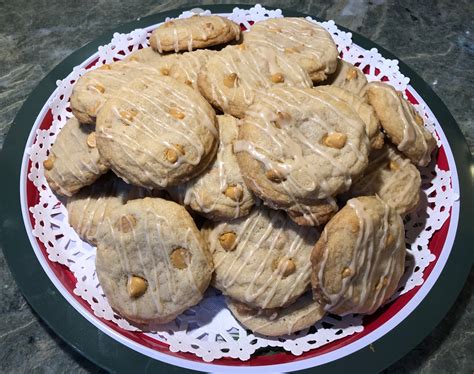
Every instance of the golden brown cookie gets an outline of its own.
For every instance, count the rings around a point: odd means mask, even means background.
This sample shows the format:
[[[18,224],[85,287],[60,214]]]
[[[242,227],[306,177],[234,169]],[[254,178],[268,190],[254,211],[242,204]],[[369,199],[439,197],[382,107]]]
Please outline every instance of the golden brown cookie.
[[[183,183],[202,172],[214,158],[218,145],[218,130],[214,111],[201,95],[187,85],[168,77],[147,75],[135,80],[121,88],[114,97],[108,100],[97,117],[97,144],[100,154],[110,165],[112,170],[128,183],[149,188],[163,188]]]
[[[200,301],[210,282],[213,268],[212,260],[206,245],[192,219],[184,208],[175,203],[158,198],[134,199],[113,210],[99,227],[97,241],[96,271],[102,288],[111,307],[122,316],[134,323],[149,326],[169,322],[182,312]]]
[[[403,97],[401,92],[397,92],[393,87],[386,83],[380,82],[372,82],[367,85],[367,96],[370,104],[374,108],[383,128],[392,142],[397,145],[398,150],[407,156],[416,165],[421,166],[425,166],[431,161],[431,154],[436,147],[436,141],[432,134],[424,127],[424,121],[411,104]]]
[[[244,45],[228,46],[211,57],[199,73],[198,80],[199,89],[205,98],[214,106],[224,112],[239,118],[243,117],[245,112],[255,99],[265,94],[266,90],[273,86],[284,86],[311,87],[312,83],[306,72],[298,65],[290,60],[283,54],[272,48],[264,47],[251,48]]]
[[[248,214],[255,202],[255,198],[244,183],[232,148],[238,134],[238,119],[228,115],[217,116],[219,126],[220,142],[217,156],[205,172],[184,184],[167,189],[171,196],[180,203],[190,207],[194,211],[210,219],[219,220],[238,218]]]
[[[72,117],[66,123],[59,133],[51,149],[48,157],[43,163],[46,180],[53,191],[64,196],[71,196],[83,187],[91,184],[110,169],[104,159],[100,156],[96,146],[96,134],[93,126],[80,124],[76,118]]]
[[[322,84],[330,85],[344,89],[356,95],[363,97],[365,92],[364,90],[368,82],[366,77],[364,73],[358,68],[352,64],[342,59],[338,59],[337,67],[335,72],[330,75]]]
[[[312,269],[311,281],[314,299],[322,305],[326,311],[340,315],[345,315],[351,313],[372,313],[380,307],[396,290],[405,267],[405,254],[404,227],[400,215],[392,208],[378,197],[358,197],[348,201],[346,206],[337,213],[326,226],[311,255]]]
[[[255,23],[248,32],[244,33],[244,43],[252,47],[260,46],[265,47],[273,47],[304,68],[314,82],[323,81],[327,76],[335,71],[337,63],[338,50],[330,34],[321,26],[315,23],[302,18],[285,17],[281,18],[268,19]]]
[[[275,87],[259,98],[249,109],[239,132],[239,140],[234,143],[234,151],[246,183],[252,191],[273,209],[285,209],[298,224],[315,225],[323,224],[333,215],[337,208],[333,197],[349,188],[353,179],[362,173],[368,162],[369,143],[363,121],[345,102],[335,99],[322,90],[285,87]]]
[[[321,305],[312,299],[311,293],[307,293],[297,299],[294,303],[284,308],[266,309],[256,309],[229,298],[226,298],[226,303],[228,307],[237,320],[246,328],[251,330],[254,334],[256,333],[269,336],[275,336],[288,335],[312,326],[325,316],[325,312]]]
[[[389,145],[385,145],[380,151],[373,152],[369,159],[369,167],[364,171],[364,175],[354,183],[347,194],[352,197],[373,195],[377,195],[388,204],[394,208],[399,214],[404,215],[412,211],[418,206],[421,186],[421,178],[420,173],[416,167],[408,159],[403,156],[393,147]]]
[[[240,26],[226,18],[218,16],[200,16],[196,15],[189,18],[181,19],[175,19],[167,21],[154,30],[150,38],[150,44],[152,48],[160,53],[167,52],[191,51],[195,49],[204,48],[229,42],[240,38]]]
[[[73,113],[81,123],[90,124],[95,124],[97,115],[104,104],[108,99],[114,97],[122,86],[132,80],[143,76],[160,74],[160,72],[150,65],[131,60],[132,61],[119,61],[109,64],[103,65],[96,69],[87,71],[74,85],[70,100],[71,109]]]
[[[334,99],[339,99],[347,103],[359,116],[366,125],[366,133],[369,138],[372,149],[381,149],[384,143],[384,136],[381,130],[380,123],[373,108],[361,97],[345,89],[335,86],[318,86],[317,89],[328,94],[333,96]]]
[[[209,245],[215,266],[213,284],[225,294],[236,300],[257,308],[273,308],[285,306],[292,303],[307,290],[309,285],[311,265],[309,259],[312,248],[319,236],[319,232],[315,228],[296,225],[282,212],[260,206],[254,208],[250,215],[235,220],[205,225],[202,231]]]

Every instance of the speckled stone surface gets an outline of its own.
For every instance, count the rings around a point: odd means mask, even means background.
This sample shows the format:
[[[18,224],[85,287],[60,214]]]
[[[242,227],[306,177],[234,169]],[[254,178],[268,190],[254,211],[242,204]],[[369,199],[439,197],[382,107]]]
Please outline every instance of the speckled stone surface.
[[[326,18],[360,33],[378,43],[406,62],[430,85],[446,104],[462,129],[472,150],[474,149],[474,97],[472,93],[474,85],[474,3],[469,0],[445,1],[376,1],[338,0],[334,1],[266,1],[265,5],[293,9]],[[179,0],[160,2],[150,0],[120,1],[65,1],[51,0],[43,2],[2,0],[0,7],[0,148],[15,115],[30,92],[51,69],[73,51],[107,30],[140,17],[189,4],[208,4],[208,1],[185,1]],[[0,251],[0,373],[20,372],[61,373],[66,372],[93,373],[102,371],[77,353],[45,326],[29,307],[21,295]],[[473,297],[474,272],[472,271],[457,301],[440,325],[418,346],[398,362],[387,369],[384,373],[474,373],[474,349],[473,328],[474,324]]]

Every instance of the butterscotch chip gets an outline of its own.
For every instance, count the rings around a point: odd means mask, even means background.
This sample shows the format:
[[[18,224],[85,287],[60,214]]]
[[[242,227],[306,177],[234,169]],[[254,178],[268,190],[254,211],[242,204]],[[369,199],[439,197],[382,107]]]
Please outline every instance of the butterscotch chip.
[[[227,251],[231,251],[235,249],[234,245],[237,237],[235,233],[233,232],[228,232],[221,234],[219,237],[219,242],[223,249]]]
[[[285,81],[283,74],[279,73],[276,73],[271,75],[271,81],[274,83],[281,83]]]
[[[294,261],[290,258],[289,258],[283,257],[285,258],[277,259],[272,264],[274,272],[276,270],[282,269],[280,270],[283,277],[286,277],[292,274],[296,271],[296,266]]]
[[[172,251],[172,252],[170,256],[170,259],[173,266],[179,269],[184,269],[188,267],[188,262],[187,264],[189,253],[186,249],[182,248],[177,248]]]
[[[243,190],[241,186],[239,185],[234,185],[236,186],[231,186],[227,187],[224,193],[226,196],[233,200],[237,202],[239,202],[242,200],[243,196]]]
[[[424,122],[422,118],[419,114],[415,114],[415,121],[419,126],[423,126],[424,124]]]
[[[97,91],[102,94],[105,92],[105,87],[103,85],[99,84],[94,84],[96,85],[90,86]]]
[[[179,157],[179,156],[178,152],[174,149],[173,148],[169,148],[165,150],[165,159],[171,163],[176,163]]]
[[[107,70],[111,70],[111,68],[110,64],[105,64],[101,66],[97,69]]]
[[[229,88],[232,88],[236,86],[238,82],[238,76],[236,73],[232,73],[224,76],[224,85]]]
[[[285,181],[285,177],[278,171],[275,169],[269,169],[265,174],[267,178],[273,182],[278,183],[282,183],[280,182]]]
[[[390,170],[395,171],[399,170],[399,165],[393,160],[392,159],[389,163],[389,166]]]
[[[394,244],[395,240],[394,236],[390,233],[388,233],[385,241],[385,245],[386,247],[390,247]]]
[[[177,108],[173,107],[172,106],[169,110],[170,115],[175,118],[180,120],[185,118],[185,114]]]
[[[349,80],[349,81],[354,79],[357,78],[357,69],[356,71],[353,67],[353,69],[351,69],[347,72],[346,79]]]
[[[96,146],[96,134],[94,131],[87,136],[87,145],[91,148],[95,148]]]
[[[170,74],[170,70],[167,68],[161,68],[160,71],[161,74],[167,76]]]
[[[144,278],[134,275],[130,277],[129,278],[127,286],[127,287],[129,295],[133,298],[137,298],[143,295],[146,291],[148,287],[148,283]]]
[[[124,233],[127,233],[133,230],[137,223],[136,218],[132,215],[125,215],[121,217],[120,217],[119,221],[116,224],[116,228],[120,231]]]
[[[352,272],[350,268],[344,268],[343,272],[342,273],[342,277],[344,278],[349,276],[352,275]]]
[[[122,110],[119,112],[121,119],[125,121],[124,123],[126,124],[130,124],[138,113],[138,111],[137,110],[132,108],[133,109],[123,110]]]
[[[47,170],[52,170],[54,165],[54,156],[52,155],[50,155],[43,163],[44,168]]]
[[[331,133],[324,137],[323,142],[326,146],[333,148],[339,149],[343,148],[347,140],[347,135],[346,135],[342,133],[334,132],[335,133]]]

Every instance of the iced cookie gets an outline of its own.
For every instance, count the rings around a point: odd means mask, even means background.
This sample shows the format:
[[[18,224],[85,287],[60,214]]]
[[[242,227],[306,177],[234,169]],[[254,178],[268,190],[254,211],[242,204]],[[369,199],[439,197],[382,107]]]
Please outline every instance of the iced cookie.
[[[51,149],[48,157],[43,163],[46,180],[53,191],[64,196],[71,196],[83,187],[91,184],[103,174],[107,172],[109,168],[105,161],[100,156],[96,146],[96,134],[93,126],[83,125],[73,116],[66,123],[59,133]]]
[[[349,191],[350,196],[378,195],[383,200],[395,209],[399,214],[404,215],[412,211],[417,207],[419,200],[421,184],[421,179],[420,172],[409,160],[404,157],[391,146],[387,145],[379,151],[371,154],[368,167],[365,171],[363,177],[355,182]]]
[[[150,44],[152,48],[160,53],[167,52],[191,51],[195,49],[205,48],[229,42],[240,38],[240,26],[226,18],[218,16],[200,16],[196,15],[185,19],[175,19],[167,21],[154,30],[150,38]]]
[[[302,296],[294,303],[284,308],[266,309],[259,309],[251,308],[245,304],[236,301],[226,297],[226,303],[228,307],[237,320],[245,327],[254,333],[271,336],[289,335],[309,327],[313,325],[325,316],[325,310],[318,303],[312,299],[311,293],[307,293]]]
[[[242,118],[249,105],[253,103],[257,97],[262,96],[268,88],[276,85],[281,86],[311,87],[312,83],[306,72],[298,65],[290,60],[283,54],[272,48],[263,47],[251,48],[241,45],[239,46],[229,46],[212,56],[200,72],[198,78],[198,85],[201,92],[211,104],[224,112],[239,118]]]
[[[269,90],[265,96],[261,96],[248,110],[239,132],[239,140],[234,143],[234,148],[240,168],[247,186],[268,205],[275,209],[285,209],[298,224],[317,225],[325,223],[337,209],[333,197],[349,188],[354,177],[359,175],[367,166],[369,145],[364,123],[357,114],[344,102],[318,89],[304,89],[288,87],[277,87]]]
[[[105,175],[91,185],[83,188],[73,196],[68,198],[66,207],[68,212],[69,223],[80,237],[82,239],[94,245],[97,243],[96,236],[98,227],[105,219],[106,215],[124,204],[129,200],[137,198],[142,198],[151,194],[149,191],[139,187],[128,185],[112,173]]]
[[[97,117],[97,144],[100,154],[110,165],[113,171],[128,183],[149,188],[163,188],[183,183],[203,171],[213,159],[218,145],[218,131],[214,111],[201,95],[185,84],[168,77],[147,75],[135,80],[121,88],[114,97],[108,100]]]
[[[82,76],[78,80],[74,85],[70,100],[70,103],[73,113],[81,123],[90,124],[95,124],[97,115],[107,99],[115,96],[120,88],[125,84],[136,78],[143,76],[159,74],[154,67],[140,62],[131,60],[132,61],[120,61],[103,65],[96,69],[88,71]]]
[[[283,18],[268,19],[255,23],[249,31],[244,34],[244,43],[252,47],[259,46],[276,48],[279,52],[283,53],[290,59],[304,68],[314,82],[323,81],[327,76],[335,71],[337,64],[338,50],[330,34],[321,26],[315,23],[302,18],[296,18],[287,17]]]
[[[376,197],[360,197],[349,200],[346,206],[337,213],[326,226],[311,255],[312,269],[311,279],[314,299],[322,305],[324,309],[334,314],[343,315],[351,313],[372,313],[380,307],[396,290],[400,279],[404,271],[406,251],[405,247],[403,222],[399,214],[392,208],[380,199]]]
[[[211,280],[212,270],[212,260],[206,245],[192,219],[184,208],[173,202],[157,198],[129,200],[126,204],[113,210],[99,227],[96,263],[96,270],[100,283],[110,305],[118,313],[127,319],[137,324],[151,325],[169,322],[182,312],[200,301]]]
[[[436,147],[436,141],[432,134],[424,127],[424,121],[411,104],[402,96],[401,92],[397,92],[393,87],[385,83],[379,82],[372,82],[367,85],[367,94],[370,105],[374,108],[383,128],[393,143],[396,144],[398,149],[409,158],[415,164],[419,166],[425,166],[430,162],[431,154]]]
[[[339,99],[345,102],[356,112],[366,125],[366,132],[369,138],[372,149],[380,149],[384,143],[384,136],[381,130],[379,121],[373,108],[361,97],[345,89],[334,86],[318,86],[316,89],[331,95],[336,99]]]
[[[218,52],[211,50],[198,50],[191,52],[187,52],[180,54],[161,55],[150,48],[144,48],[133,53],[126,59],[135,60],[150,65],[159,70],[162,75],[169,76],[192,87],[197,89],[197,80],[198,74],[202,67],[212,55]]]
[[[248,216],[231,221],[215,223],[204,227],[202,231],[209,245],[215,266],[213,284],[225,294],[236,300],[257,308],[276,308],[291,304],[308,289],[310,279],[311,265],[309,259],[312,248],[319,236],[319,232],[315,228],[299,226],[290,221],[283,212],[268,209],[262,206],[254,208]]]
[[[241,217],[247,215],[250,211],[255,201],[254,197],[245,184],[241,174],[232,148],[233,142],[237,137],[238,133],[238,120],[232,116],[226,115],[217,116],[219,125],[220,141],[219,147],[216,158],[206,171],[188,182],[167,190],[173,198],[182,204],[188,206],[193,210],[210,219],[217,220],[229,219]]]
[[[329,76],[327,80],[322,83],[325,84],[341,88],[351,92],[356,95],[363,96],[364,90],[368,82],[364,73],[358,68],[352,64],[348,62],[341,59],[338,59],[337,67],[335,72]]]

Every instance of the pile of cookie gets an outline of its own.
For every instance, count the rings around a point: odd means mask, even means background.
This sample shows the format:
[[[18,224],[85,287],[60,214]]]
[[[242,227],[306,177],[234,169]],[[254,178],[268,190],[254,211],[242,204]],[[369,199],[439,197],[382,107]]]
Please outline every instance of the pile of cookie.
[[[329,33],[317,24],[301,18],[277,18],[259,22],[242,34],[239,25],[219,16],[197,16],[165,22],[150,35],[150,48],[141,49],[114,63],[103,65],[84,74],[75,84],[70,100],[73,116],[62,129],[44,162],[45,176],[52,190],[66,197],[69,222],[83,240],[97,246],[96,267],[99,281],[112,308],[122,317],[146,330],[170,321],[200,300],[210,284],[222,291],[233,314],[247,328],[264,335],[289,334],[312,325],[326,314],[373,313],[395,292],[406,265],[403,216],[417,207],[422,179],[416,166],[427,166],[437,141],[424,126],[422,118],[402,95],[386,83],[368,82],[363,72],[338,57],[338,50]]]

